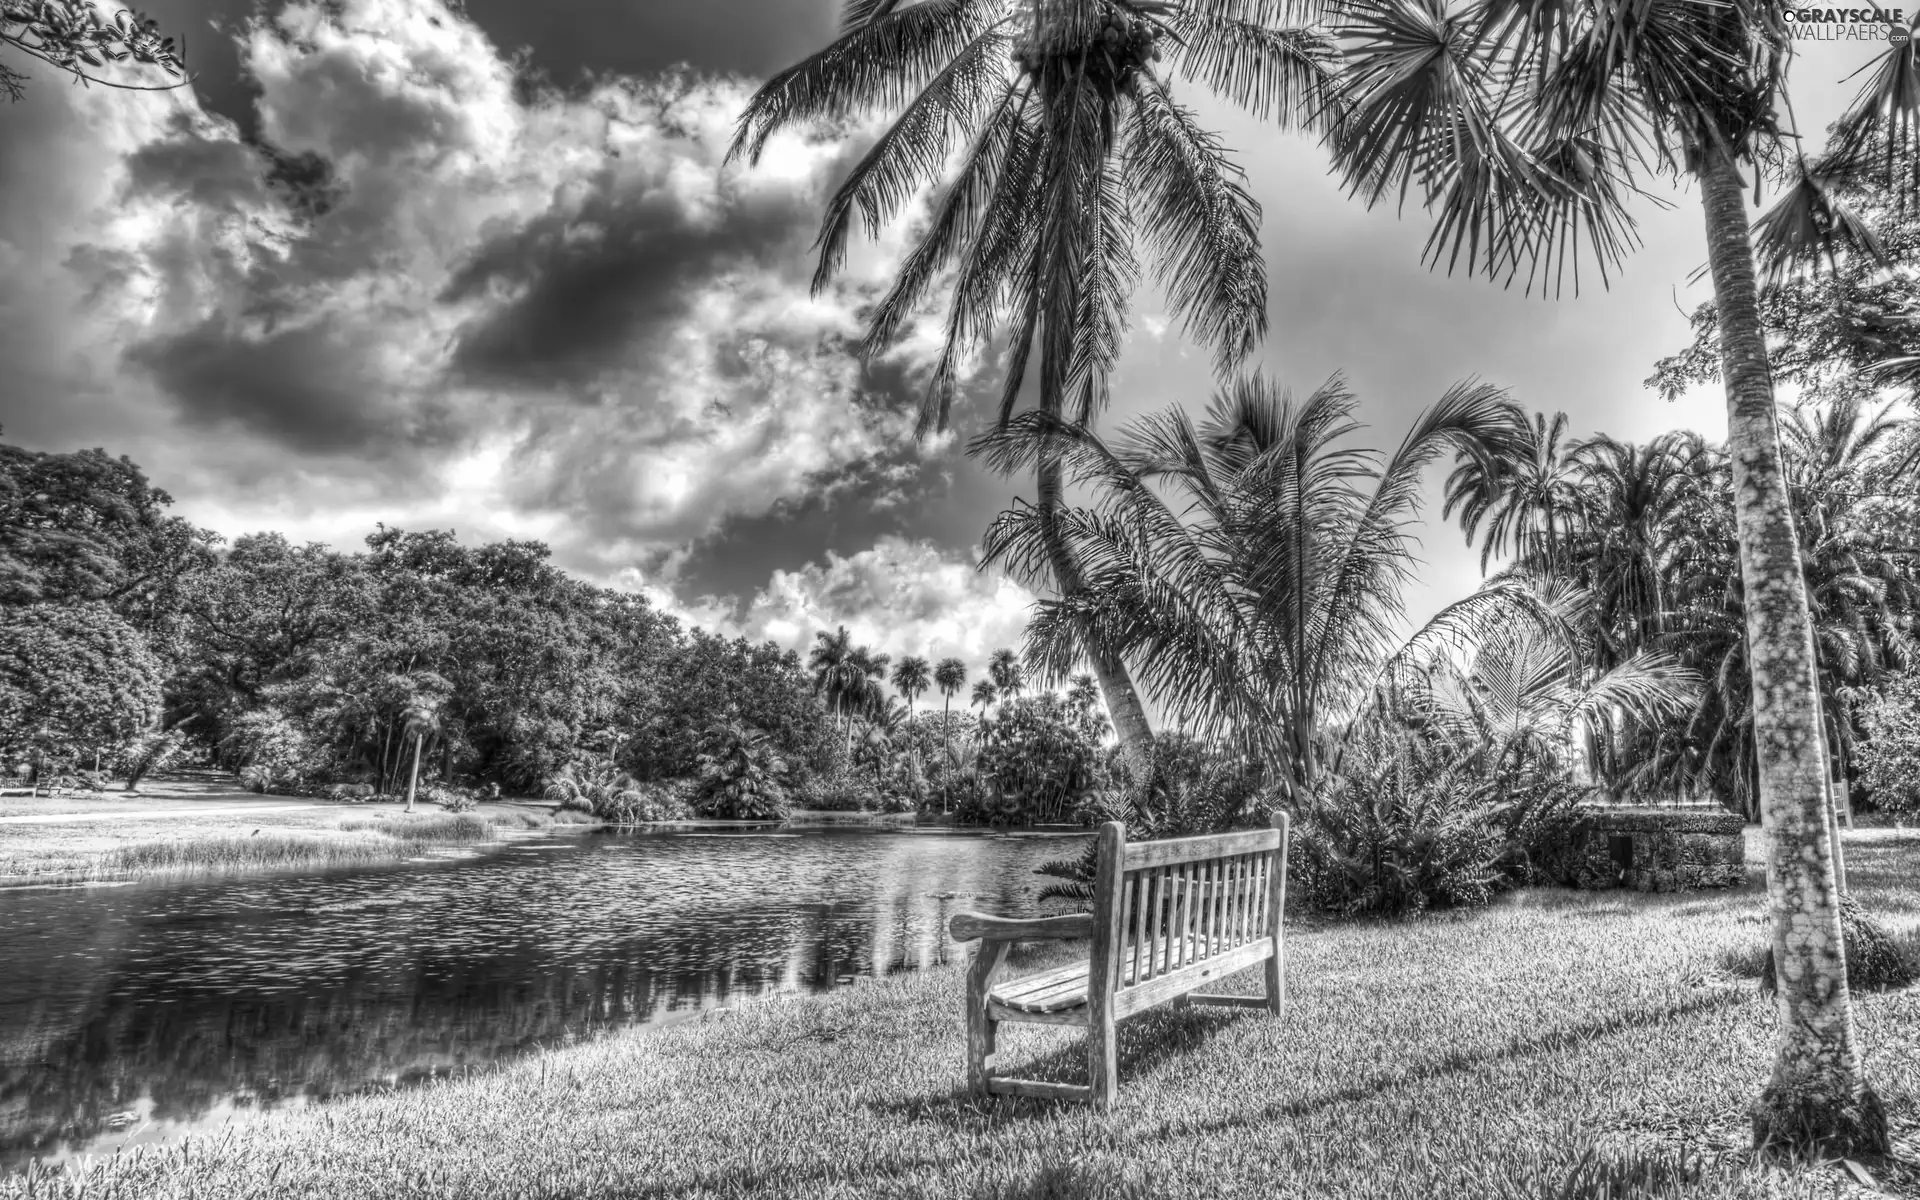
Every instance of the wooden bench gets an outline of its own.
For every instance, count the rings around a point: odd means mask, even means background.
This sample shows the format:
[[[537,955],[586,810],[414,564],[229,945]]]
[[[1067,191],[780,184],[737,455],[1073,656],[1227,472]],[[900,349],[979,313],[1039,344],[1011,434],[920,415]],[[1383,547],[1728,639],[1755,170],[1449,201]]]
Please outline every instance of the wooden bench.
[[[950,919],[950,931],[957,942],[981,941],[970,962],[966,992],[969,1087],[974,1093],[1088,1100],[1109,1109],[1117,1091],[1115,1025],[1119,1019],[1164,1003],[1221,1005],[1281,1011],[1283,1001],[1282,918],[1286,883],[1287,816],[1279,813],[1270,829],[1128,844],[1121,823],[1107,822],[1098,830],[1093,910],[1086,914],[1019,920],[963,912]],[[1077,1085],[1005,1078],[995,1074],[997,1025],[1006,1021],[1087,1027],[1090,1083]],[[1090,938],[1088,960],[1008,981],[998,978],[1008,952],[1017,941]],[[1205,994],[1200,988],[1264,961],[1265,996]]]

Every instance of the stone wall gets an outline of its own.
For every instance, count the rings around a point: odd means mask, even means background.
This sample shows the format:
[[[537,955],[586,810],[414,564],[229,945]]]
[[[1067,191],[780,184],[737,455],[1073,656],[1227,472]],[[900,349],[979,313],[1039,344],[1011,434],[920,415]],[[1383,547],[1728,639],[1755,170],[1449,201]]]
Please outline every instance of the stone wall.
[[[1720,810],[1598,809],[1591,809],[1571,831],[1563,881],[1583,889],[1627,888],[1640,891],[1671,891],[1738,886],[1746,880],[1743,818]]]

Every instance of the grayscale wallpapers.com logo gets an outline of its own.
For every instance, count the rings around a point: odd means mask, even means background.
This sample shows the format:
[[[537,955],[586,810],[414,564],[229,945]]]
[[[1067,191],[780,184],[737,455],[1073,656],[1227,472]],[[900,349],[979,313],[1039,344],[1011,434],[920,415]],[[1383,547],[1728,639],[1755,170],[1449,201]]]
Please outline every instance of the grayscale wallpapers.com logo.
[[[1783,15],[1791,35],[1795,39],[1821,41],[1885,41],[1897,46],[1907,44],[1913,35],[1902,9],[1869,8],[1807,8],[1786,10]]]

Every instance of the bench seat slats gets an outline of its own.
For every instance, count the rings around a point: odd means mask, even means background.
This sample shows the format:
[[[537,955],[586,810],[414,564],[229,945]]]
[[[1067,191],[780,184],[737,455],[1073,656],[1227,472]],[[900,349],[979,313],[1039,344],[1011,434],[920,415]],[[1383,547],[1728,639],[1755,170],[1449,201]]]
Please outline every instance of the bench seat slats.
[[[1083,961],[999,983],[989,995],[990,1001],[1014,1012],[1059,1013],[1085,1005],[1087,1001],[1087,983],[1089,964]],[[1179,939],[1184,943],[1183,956],[1188,967],[1202,964],[1223,954],[1229,947],[1217,938],[1209,943],[1198,937]],[[1153,956],[1164,962],[1169,951],[1168,938],[1159,938],[1152,948]],[[1122,968],[1122,988],[1132,986],[1136,978],[1134,964],[1127,961]]]

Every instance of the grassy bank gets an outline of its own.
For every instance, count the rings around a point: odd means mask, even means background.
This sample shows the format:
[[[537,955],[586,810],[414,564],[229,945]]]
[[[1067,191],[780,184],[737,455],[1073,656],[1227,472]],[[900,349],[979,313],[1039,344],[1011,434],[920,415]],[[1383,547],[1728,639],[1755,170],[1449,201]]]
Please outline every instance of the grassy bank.
[[[506,806],[489,806],[487,810],[459,814],[431,811],[410,814],[347,810],[331,807],[144,821],[119,819],[92,824],[10,827],[0,833],[0,890],[8,886],[41,886],[212,873],[368,865],[415,857],[439,847],[479,844],[497,840],[506,832],[544,828],[556,823],[548,813]]]
[[[223,1136],[0,1181],[0,1197],[600,1197],[847,1196],[1000,1198],[1140,1196],[1614,1198],[1696,1197],[1708,1200],[1867,1195],[1832,1166],[1785,1171],[1750,1161],[1743,1113],[1768,1073],[1776,1018],[1751,982],[1724,969],[1764,937],[1762,894],[1749,891],[1671,896],[1526,892],[1483,912],[1394,924],[1297,925],[1289,949],[1290,1008],[1282,1019],[1216,1010],[1158,1011],[1122,1025],[1120,1107],[1105,1119],[1080,1106],[1024,1101],[978,1106],[956,1092],[963,1064],[959,971],[951,966],[810,997],[756,1002],[685,1025],[562,1049],[467,1078],[268,1117]],[[1904,1157],[1920,1160],[1920,990],[1862,997],[1857,1012],[1869,1071],[1888,1105]],[[1856,895],[1909,939],[1920,924],[1920,834],[1849,839]],[[1002,1062],[1025,1075],[1073,1080],[1082,1071],[1076,1034],[1017,1026],[1003,1038]],[[1912,1195],[1920,1176],[1882,1165],[1882,1181]]]

